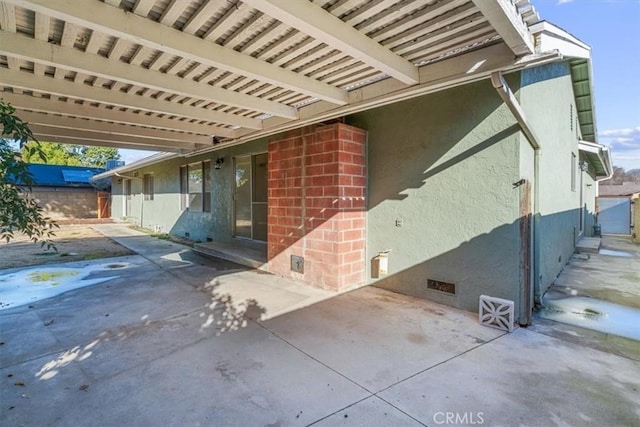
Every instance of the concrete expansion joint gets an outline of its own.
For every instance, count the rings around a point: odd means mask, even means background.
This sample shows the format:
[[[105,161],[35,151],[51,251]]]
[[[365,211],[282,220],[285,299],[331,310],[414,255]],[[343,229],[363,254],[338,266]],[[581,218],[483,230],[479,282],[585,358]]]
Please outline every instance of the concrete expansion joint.
[[[421,425],[426,425],[421,422],[392,403],[377,394],[380,393],[388,388],[393,387],[393,385],[377,392],[374,392],[332,367],[321,361],[312,355],[306,352],[267,327],[266,325],[260,322],[254,322],[259,326],[275,337],[309,358],[330,370],[368,393],[368,395],[359,400],[355,401],[344,407],[340,408],[329,414],[312,422],[308,426],[314,425],[344,410],[354,406],[372,397],[376,397],[394,408],[408,417],[412,419]]]
[[[392,384],[381,390],[373,394],[382,399],[378,394],[390,389],[419,375],[449,362],[480,348],[501,338],[509,335],[509,333],[505,332],[504,333],[494,338],[488,340],[451,357],[415,373]]]

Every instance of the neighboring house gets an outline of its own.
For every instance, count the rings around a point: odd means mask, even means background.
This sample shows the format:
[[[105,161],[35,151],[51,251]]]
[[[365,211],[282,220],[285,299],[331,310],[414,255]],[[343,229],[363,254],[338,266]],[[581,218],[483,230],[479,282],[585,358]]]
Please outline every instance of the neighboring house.
[[[470,83],[406,100],[228,147],[220,147],[198,155],[159,154],[100,176],[119,176],[113,183],[113,216],[132,218],[143,226],[204,242],[225,242],[264,250],[267,261],[263,269],[329,289],[342,290],[370,284],[469,310],[477,310],[479,296],[483,294],[514,300],[522,323],[528,323],[533,297],[539,298],[568,261],[580,236],[592,236],[595,212],[596,180],[611,176],[609,150],[594,142],[596,133],[591,92],[589,48],[559,28],[545,22],[533,26],[541,51],[546,45],[569,52],[561,60]]]
[[[43,214],[56,220],[82,218],[98,218],[98,193],[91,180],[94,175],[104,172],[106,169],[85,167],[39,164],[29,164],[28,169],[33,178],[32,196],[43,209]]]
[[[621,184],[615,184],[599,185],[598,205],[598,221],[601,227],[602,233],[609,234],[620,234],[627,235],[631,234],[637,239],[636,231],[634,226],[639,223],[640,209],[636,208],[637,204],[637,199],[640,198],[640,182],[624,182]]]

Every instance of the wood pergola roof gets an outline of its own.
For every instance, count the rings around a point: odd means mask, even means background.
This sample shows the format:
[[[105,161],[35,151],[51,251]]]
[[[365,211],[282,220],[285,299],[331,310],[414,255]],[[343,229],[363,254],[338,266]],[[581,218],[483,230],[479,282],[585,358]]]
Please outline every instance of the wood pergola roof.
[[[43,140],[178,152],[191,152],[205,150],[220,142],[242,141],[308,123],[381,105],[487,76],[493,71],[515,69],[538,59],[528,27],[539,19],[528,0],[65,0],[0,0],[0,97],[17,107],[19,115],[30,123],[36,136]]]

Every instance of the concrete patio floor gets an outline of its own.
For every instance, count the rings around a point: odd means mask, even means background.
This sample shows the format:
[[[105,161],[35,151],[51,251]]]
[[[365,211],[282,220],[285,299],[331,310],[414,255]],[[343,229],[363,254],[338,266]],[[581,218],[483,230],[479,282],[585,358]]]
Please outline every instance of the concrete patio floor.
[[[523,328],[510,334],[480,326],[475,314],[370,287],[335,296],[222,261],[200,259],[183,246],[114,228],[110,232],[141,254],[110,260],[130,263],[132,267],[119,271],[116,279],[20,307],[0,311],[0,425],[114,425],[226,425],[236,426],[287,425],[568,425],[634,425],[640,416],[640,352],[619,356]],[[95,272],[98,277],[114,272]]]

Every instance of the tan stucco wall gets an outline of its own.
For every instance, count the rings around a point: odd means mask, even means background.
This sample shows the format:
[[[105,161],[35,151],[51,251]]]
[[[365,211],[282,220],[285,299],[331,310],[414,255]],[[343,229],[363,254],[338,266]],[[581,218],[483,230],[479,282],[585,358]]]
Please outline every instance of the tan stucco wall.
[[[43,214],[57,220],[64,219],[87,218],[97,218],[97,194],[94,189],[53,187],[34,187],[31,195],[43,209]]]

